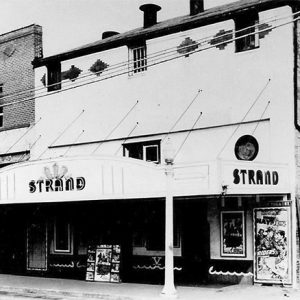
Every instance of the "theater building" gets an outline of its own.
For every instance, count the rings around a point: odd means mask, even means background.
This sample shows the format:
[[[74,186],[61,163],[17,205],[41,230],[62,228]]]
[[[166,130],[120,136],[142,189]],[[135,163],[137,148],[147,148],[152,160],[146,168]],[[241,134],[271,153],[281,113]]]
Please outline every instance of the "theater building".
[[[297,212],[299,169],[298,65],[299,31],[299,1],[247,0],[207,9],[202,1],[190,1],[191,9],[190,15],[158,22],[160,6],[143,4],[144,23],[142,27],[123,33],[104,31],[102,40],[59,54],[34,60],[36,87],[40,87],[35,100],[35,118],[41,120],[35,127],[35,133],[39,138],[32,149],[30,161],[13,165],[0,170],[0,185],[1,221],[14,246],[5,252],[19,262],[19,270],[5,265],[6,261],[1,259],[0,268],[8,272],[89,280],[162,283],[164,278],[165,234],[165,200],[167,195],[171,195],[174,207],[173,242],[175,284],[199,284],[217,282],[258,284],[262,283],[295,286],[299,283],[299,252]],[[17,219],[17,225],[7,226]]]

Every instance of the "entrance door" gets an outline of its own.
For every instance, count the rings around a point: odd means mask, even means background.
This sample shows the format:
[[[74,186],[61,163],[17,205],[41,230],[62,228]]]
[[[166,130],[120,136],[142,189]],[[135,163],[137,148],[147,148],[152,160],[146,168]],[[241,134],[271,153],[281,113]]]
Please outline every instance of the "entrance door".
[[[27,270],[47,271],[47,226],[46,222],[42,222],[37,222],[29,224],[27,228]]]
[[[26,268],[26,219],[27,214],[23,206],[17,206],[1,205],[0,208],[0,272],[12,274],[23,274]]]
[[[188,284],[198,284],[205,283],[207,279],[209,254],[209,226],[207,220],[207,209],[205,201],[197,202],[190,201],[183,204],[181,210],[183,222],[182,223],[182,244],[183,268],[182,281]]]

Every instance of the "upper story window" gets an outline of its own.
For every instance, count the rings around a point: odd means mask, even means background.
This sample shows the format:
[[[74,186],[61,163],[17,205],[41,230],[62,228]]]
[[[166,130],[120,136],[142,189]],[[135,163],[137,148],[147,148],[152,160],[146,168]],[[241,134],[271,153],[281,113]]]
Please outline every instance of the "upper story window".
[[[254,49],[259,47],[258,22],[259,23],[258,13],[256,12],[251,12],[253,13],[248,13],[241,16],[235,19],[235,26],[236,32],[235,37],[237,38],[235,42],[236,46],[236,52],[240,52],[249,50]]]
[[[61,66],[60,62],[55,62],[53,63],[48,65],[47,68],[47,75],[48,81],[47,79],[48,92],[58,90],[62,89],[61,88]]]
[[[3,127],[4,122],[2,121],[4,121],[3,106],[0,106],[0,128]]]
[[[159,140],[157,141],[142,142],[136,143],[124,144],[123,146],[123,150],[124,156],[138,159],[142,160],[156,163],[160,163],[160,142]]]
[[[129,75],[133,75],[134,74],[143,72],[147,70],[147,50],[145,42],[132,46],[129,47]]]

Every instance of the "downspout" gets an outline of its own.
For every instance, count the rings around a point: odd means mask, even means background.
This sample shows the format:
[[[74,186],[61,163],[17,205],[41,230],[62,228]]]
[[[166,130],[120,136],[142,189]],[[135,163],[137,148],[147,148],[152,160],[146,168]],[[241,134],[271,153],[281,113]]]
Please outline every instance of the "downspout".
[[[298,288],[299,282],[298,283],[300,270],[299,265],[299,251],[300,253],[299,244],[299,234],[300,222],[299,209],[300,205],[296,189],[297,183],[296,184],[294,194],[291,199],[295,199],[292,202],[292,216],[295,218],[292,218],[292,234],[295,238],[295,241],[292,240],[292,252],[292,261],[294,261],[293,265],[296,267],[293,273],[293,285],[294,288]],[[300,126],[298,120],[298,68],[299,68],[298,64],[299,60],[298,33],[299,27],[298,22],[300,21],[295,21],[293,25],[293,33],[294,67],[294,125],[296,130],[300,133]],[[292,10],[293,14],[299,12],[299,8],[292,5]],[[295,162],[297,166],[296,157],[295,154]],[[296,227],[293,229],[294,225]]]
[[[296,130],[300,131],[300,126],[298,123],[298,56],[299,52],[298,47],[298,21],[294,21],[293,34],[293,38],[294,58],[294,123]],[[299,11],[299,9],[295,7],[291,10],[293,10],[293,14]]]

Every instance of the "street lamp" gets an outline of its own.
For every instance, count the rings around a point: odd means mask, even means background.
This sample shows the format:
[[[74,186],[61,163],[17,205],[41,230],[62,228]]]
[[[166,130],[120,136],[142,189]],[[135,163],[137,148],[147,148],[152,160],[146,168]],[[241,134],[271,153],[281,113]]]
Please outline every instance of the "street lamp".
[[[166,189],[165,212],[165,267],[164,286],[160,296],[171,298],[177,298],[177,292],[174,283],[174,264],[173,241],[173,203],[172,184],[174,173],[173,167],[174,157],[174,151],[169,138],[167,139],[164,150],[165,167],[166,181]]]

